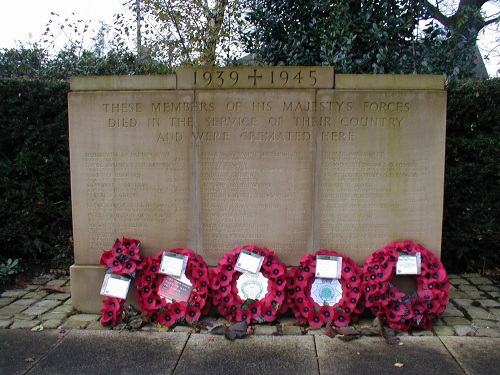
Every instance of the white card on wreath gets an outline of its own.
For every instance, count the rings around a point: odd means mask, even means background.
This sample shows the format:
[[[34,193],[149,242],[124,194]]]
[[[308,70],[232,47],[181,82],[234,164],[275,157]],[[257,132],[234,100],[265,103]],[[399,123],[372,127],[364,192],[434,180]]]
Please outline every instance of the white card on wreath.
[[[181,254],[166,252],[164,252],[161,263],[160,268],[160,273],[170,275],[176,277],[181,277],[185,272],[186,267],[188,259],[188,257]]]
[[[131,279],[123,276],[115,275],[107,273],[105,276],[103,284],[101,290],[101,295],[109,296],[118,298],[122,299],[126,299],[130,285]]]
[[[315,276],[316,278],[331,279],[338,279],[341,277],[342,263],[342,257],[333,256],[325,255],[316,255],[316,267]]]
[[[399,254],[397,263],[396,264],[396,275],[421,275],[421,256],[419,251],[415,254]]]
[[[248,272],[255,274],[259,272],[261,268],[264,258],[258,254],[246,250],[242,250],[239,255],[238,260],[237,258],[235,269],[243,273]]]

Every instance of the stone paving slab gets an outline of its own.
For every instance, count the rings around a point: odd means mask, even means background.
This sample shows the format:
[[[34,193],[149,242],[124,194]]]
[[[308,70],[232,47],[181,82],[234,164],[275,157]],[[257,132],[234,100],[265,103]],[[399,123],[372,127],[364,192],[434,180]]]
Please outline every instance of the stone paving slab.
[[[36,364],[33,370],[33,374],[42,375],[82,375],[139,374],[171,374],[184,347],[189,336],[183,333],[151,333],[119,331],[91,331],[71,330],[58,344],[57,349],[50,352]]]
[[[38,360],[55,346],[59,340],[57,331],[27,332],[23,330],[0,330],[0,374],[10,375],[25,374],[29,369],[35,365]]]
[[[429,375],[434,374],[438,375],[447,374],[464,374],[438,337],[416,337],[410,336],[401,338],[402,345],[388,345],[381,337],[365,337],[361,339],[344,342],[338,339],[333,339],[326,336],[317,336],[316,341],[318,358],[321,375],[332,375],[343,374],[356,375],[379,374],[424,374]],[[395,367],[398,362],[403,367]]]
[[[174,372],[174,375],[225,374],[246,375],[262,375],[295,374],[315,375],[319,373],[315,347],[314,336],[252,336],[232,342],[222,336],[202,335],[191,335]]]
[[[500,348],[500,339],[494,338],[455,337],[442,337],[441,340],[468,375],[498,375],[500,367],[500,357],[498,349]],[[498,350],[490,350],[495,347]]]

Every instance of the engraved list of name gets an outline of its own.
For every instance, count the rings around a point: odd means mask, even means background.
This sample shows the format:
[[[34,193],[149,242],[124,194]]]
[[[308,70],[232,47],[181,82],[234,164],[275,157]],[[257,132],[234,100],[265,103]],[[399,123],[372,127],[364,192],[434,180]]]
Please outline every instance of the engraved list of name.
[[[192,228],[194,218],[193,199],[193,108],[197,107],[190,92],[146,93],[109,92],[96,94],[82,93],[70,93],[70,104],[73,108],[70,128],[71,134],[72,187],[75,247],[75,257],[79,263],[96,263],[103,249],[109,248],[115,238],[123,236],[136,238],[141,240],[145,254],[152,254],[164,247],[174,247],[195,246]]]
[[[294,259],[312,246],[311,230],[312,226],[313,176],[315,134],[308,128],[296,126],[295,122],[312,120],[314,111],[309,104],[314,102],[315,90],[257,90],[246,92],[231,90],[197,91],[197,100],[213,103],[213,112],[199,113],[197,119],[197,146],[199,150],[201,209],[201,234],[205,258],[216,261],[225,253],[237,246],[249,243],[267,247],[278,252],[284,261]]]

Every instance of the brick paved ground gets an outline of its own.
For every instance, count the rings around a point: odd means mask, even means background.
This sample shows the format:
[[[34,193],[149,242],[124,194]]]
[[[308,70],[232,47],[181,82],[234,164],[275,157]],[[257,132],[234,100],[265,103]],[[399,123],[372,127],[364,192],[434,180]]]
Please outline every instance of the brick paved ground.
[[[99,321],[100,315],[75,312],[71,304],[70,285],[69,277],[65,276],[57,278],[46,274],[35,279],[24,289],[7,290],[0,296],[0,329],[54,329],[59,328],[96,330],[109,328],[102,327]],[[500,337],[500,288],[487,278],[483,277],[479,274],[470,273],[459,275],[449,274],[451,288],[449,294],[451,299],[443,318],[438,320],[431,331],[415,330],[401,335],[426,336],[469,336]],[[285,335],[303,335],[303,328],[294,325],[294,317],[284,317],[275,325],[256,325],[254,335],[269,335],[278,330]],[[43,286],[58,285],[63,289],[65,293],[44,290]],[[356,325],[371,325],[373,317],[368,317],[360,320]],[[175,332],[190,332],[193,328],[186,326],[176,326]],[[308,330],[309,335],[323,335],[323,330]],[[141,329],[145,330],[158,330],[158,326],[150,324]],[[223,318],[218,321],[223,322]]]

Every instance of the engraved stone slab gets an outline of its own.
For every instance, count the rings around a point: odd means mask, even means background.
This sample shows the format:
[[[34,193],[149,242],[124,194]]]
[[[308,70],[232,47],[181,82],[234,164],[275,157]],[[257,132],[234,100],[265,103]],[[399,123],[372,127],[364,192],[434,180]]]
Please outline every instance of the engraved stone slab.
[[[315,90],[196,90],[196,101],[208,103],[211,111],[199,111],[196,115],[196,140],[199,159],[200,211],[200,248],[207,263],[215,266],[223,254],[229,252],[235,247],[247,244],[255,244],[276,251],[281,261],[291,264],[296,263],[304,253],[312,250],[312,241],[315,139],[314,129],[301,125],[312,121],[314,110]]]
[[[444,91],[402,90],[319,90],[317,102],[334,104],[316,112],[318,130],[318,195],[317,199],[318,217],[317,224],[319,248],[330,248],[347,254],[359,264],[363,264],[367,256],[379,248],[392,241],[410,239],[425,246],[436,254],[440,256],[444,180],[445,120],[446,95]]]
[[[196,105],[192,91],[133,91],[117,92],[73,92],[69,94],[70,145],[75,264],[98,264],[102,250],[110,248],[116,238],[124,236],[141,240],[143,255],[151,255],[164,248],[195,247],[195,236],[192,229],[194,220],[193,143],[193,109]]]

